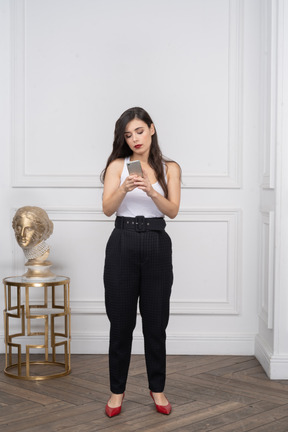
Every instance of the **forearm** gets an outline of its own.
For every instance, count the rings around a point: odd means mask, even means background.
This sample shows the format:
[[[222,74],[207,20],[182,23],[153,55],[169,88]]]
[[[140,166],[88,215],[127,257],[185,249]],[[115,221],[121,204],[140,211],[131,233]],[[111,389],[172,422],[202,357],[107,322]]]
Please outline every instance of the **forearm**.
[[[153,201],[159,210],[165,215],[172,219],[173,219],[177,216],[179,209],[179,205],[171,201],[163,196],[152,188],[153,190],[151,194],[150,193],[150,197]]]
[[[103,211],[106,216],[110,216],[114,214],[117,210],[121,204],[126,195],[126,193],[125,189],[122,184],[118,189],[116,189],[109,197],[103,196],[103,204],[102,202],[103,207]]]

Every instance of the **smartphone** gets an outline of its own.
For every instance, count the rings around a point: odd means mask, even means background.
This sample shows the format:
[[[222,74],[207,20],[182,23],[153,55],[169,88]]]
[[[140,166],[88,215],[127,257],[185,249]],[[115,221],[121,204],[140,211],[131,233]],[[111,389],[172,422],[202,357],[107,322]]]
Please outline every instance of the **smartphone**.
[[[135,174],[143,177],[143,174],[141,164],[139,160],[134,160],[136,161],[128,162],[127,161],[127,166],[129,174],[130,175]]]

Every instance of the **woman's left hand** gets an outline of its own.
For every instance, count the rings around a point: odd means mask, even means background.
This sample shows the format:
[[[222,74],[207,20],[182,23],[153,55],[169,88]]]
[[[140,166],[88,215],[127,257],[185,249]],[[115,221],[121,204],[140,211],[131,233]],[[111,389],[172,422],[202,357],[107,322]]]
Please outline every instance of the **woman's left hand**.
[[[135,186],[140,189],[146,192],[147,196],[152,197],[156,192],[153,188],[148,177],[147,171],[143,170],[143,177],[139,176],[136,177],[134,181]]]

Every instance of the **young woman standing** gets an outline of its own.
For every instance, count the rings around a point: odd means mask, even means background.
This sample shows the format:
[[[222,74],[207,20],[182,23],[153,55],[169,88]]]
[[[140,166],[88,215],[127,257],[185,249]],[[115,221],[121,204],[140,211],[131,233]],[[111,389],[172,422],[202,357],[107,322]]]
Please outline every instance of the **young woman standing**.
[[[113,149],[102,176],[104,181],[103,208],[105,215],[110,216],[116,213],[115,227],[107,243],[104,276],[106,311],[111,324],[110,331],[109,360],[111,396],[106,406],[106,414],[110,417],[117,415],[121,412],[130,361],[133,332],[136,323],[138,297],[144,338],[146,365],[150,392],[158,412],[170,414],[171,406],[164,394],[166,371],[166,329],[169,318],[169,303],[173,278],[171,240],[165,230],[164,215],[174,219],[178,213],[180,202],[181,169],[177,163],[164,159],[158,144],[156,129],[149,115],[144,109],[135,107],[125,111],[116,122],[114,136]],[[129,174],[127,163],[139,159],[142,169],[143,175]]]

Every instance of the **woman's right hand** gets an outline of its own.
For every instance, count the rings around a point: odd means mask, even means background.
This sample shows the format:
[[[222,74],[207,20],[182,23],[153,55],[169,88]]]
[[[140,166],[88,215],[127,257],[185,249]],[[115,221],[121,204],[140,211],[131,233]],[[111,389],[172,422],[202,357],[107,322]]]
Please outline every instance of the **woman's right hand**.
[[[124,181],[120,187],[122,187],[126,194],[127,193],[133,191],[137,186],[135,184],[135,179],[139,176],[135,175],[129,175]]]

